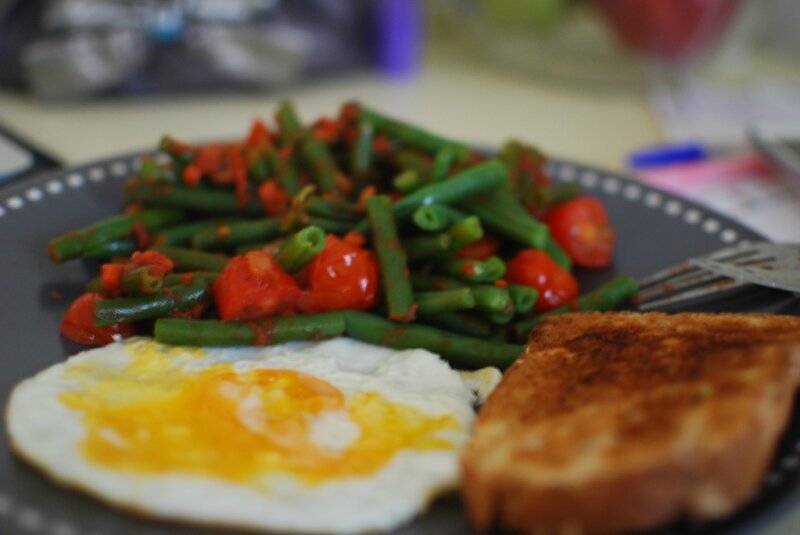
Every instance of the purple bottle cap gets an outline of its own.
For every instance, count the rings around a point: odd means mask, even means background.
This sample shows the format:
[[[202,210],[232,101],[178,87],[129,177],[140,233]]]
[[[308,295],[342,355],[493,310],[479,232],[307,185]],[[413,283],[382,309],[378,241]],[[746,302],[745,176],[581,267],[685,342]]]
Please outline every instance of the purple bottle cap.
[[[381,70],[386,74],[394,76],[402,76],[412,74],[417,70],[420,58],[422,31],[422,12],[420,2],[416,0],[377,0],[376,5],[376,21],[377,53],[378,64]]]

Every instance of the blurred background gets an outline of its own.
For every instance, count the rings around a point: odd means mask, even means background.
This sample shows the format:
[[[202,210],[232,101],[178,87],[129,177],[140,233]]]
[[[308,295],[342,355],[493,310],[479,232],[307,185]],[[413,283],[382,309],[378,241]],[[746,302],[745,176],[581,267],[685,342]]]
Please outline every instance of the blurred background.
[[[800,138],[800,1],[789,0],[273,0],[0,0],[0,123],[12,148],[0,149],[0,177],[18,177],[50,165],[70,164],[151,147],[165,131],[186,139],[203,140],[240,136],[254,117],[270,117],[276,101],[289,96],[307,120],[335,112],[342,101],[356,99],[439,132],[490,148],[512,137],[538,145],[548,154],[629,173],[687,195],[706,197],[724,180],[728,211],[754,207],[767,212],[795,213],[793,172],[757,133],[790,130]],[[16,149],[34,154],[20,157]]]

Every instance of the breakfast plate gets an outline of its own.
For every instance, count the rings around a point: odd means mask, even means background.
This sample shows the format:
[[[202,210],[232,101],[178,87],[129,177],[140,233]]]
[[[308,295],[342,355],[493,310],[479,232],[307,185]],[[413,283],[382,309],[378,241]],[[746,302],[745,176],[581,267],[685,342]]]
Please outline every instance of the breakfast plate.
[[[5,403],[14,384],[82,349],[60,337],[57,327],[66,308],[98,267],[95,263],[80,260],[55,266],[46,255],[46,243],[53,237],[118,212],[122,204],[122,182],[139,166],[139,156],[129,155],[49,173],[0,190],[0,238],[4,252],[0,257],[3,305],[0,315],[0,335],[4,347],[0,361],[0,398]],[[593,289],[620,272],[639,277],[685,258],[761,237],[742,225],[694,203],[612,173],[577,164],[559,161],[551,162],[551,175],[559,182],[578,182],[587,194],[602,198],[619,237],[611,269],[577,272],[584,289]],[[105,507],[89,497],[53,484],[10,453],[4,429],[0,429],[0,534],[74,535],[177,534],[203,533],[196,528],[150,521]],[[741,512],[726,522],[710,524],[680,523],[661,533],[748,533],[794,534],[800,525],[800,410],[796,412],[756,498]],[[407,534],[470,533],[457,496],[451,495],[437,501],[425,515],[397,532]],[[753,310],[800,314],[800,304],[790,296],[768,289],[714,304],[716,310]]]

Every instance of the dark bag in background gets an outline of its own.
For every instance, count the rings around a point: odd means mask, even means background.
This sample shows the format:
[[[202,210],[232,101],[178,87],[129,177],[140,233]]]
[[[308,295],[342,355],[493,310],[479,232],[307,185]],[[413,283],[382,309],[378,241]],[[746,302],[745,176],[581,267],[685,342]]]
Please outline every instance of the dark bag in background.
[[[372,61],[373,23],[372,3],[367,1],[321,0],[0,0],[0,84],[31,93],[43,99],[76,99],[101,96],[217,89],[268,89],[370,65]]]

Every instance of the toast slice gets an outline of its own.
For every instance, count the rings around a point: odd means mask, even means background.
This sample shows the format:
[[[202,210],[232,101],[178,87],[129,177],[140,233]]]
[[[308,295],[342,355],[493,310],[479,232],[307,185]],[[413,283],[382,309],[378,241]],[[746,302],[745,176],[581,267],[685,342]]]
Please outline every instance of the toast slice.
[[[713,519],[729,515],[755,492],[786,426],[800,381],[800,317],[748,314],[588,313],[548,317],[532,333],[524,355],[509,369],[480,412],[473,435],[462,456],[462,496],[474,527],[484,531],[496,525],[526,534],[597,535],[634,532],[659,526],[684,515],[699,519]]]

